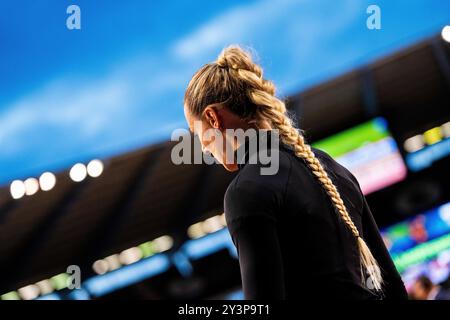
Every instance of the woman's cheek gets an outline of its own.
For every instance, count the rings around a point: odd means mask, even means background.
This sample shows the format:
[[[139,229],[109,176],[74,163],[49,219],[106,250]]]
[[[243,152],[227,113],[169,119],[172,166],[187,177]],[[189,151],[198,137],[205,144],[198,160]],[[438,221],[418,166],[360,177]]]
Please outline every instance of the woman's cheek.
[[[215,149],[214,151],[216,154],[217,159],[221,162],[220,163],[224,164],[228,162],[226,158],[228,150],[227,149],[227,144],[225,139],[221,139],[220,141],[218,140],[215,144]]]
[[[223,137],[210,134],[211,135],[206,135],[205,138],[202,143],[203,145],[203,149],[207,151],[218,161],[223,164],[225,161],[225,151],[226,145],[224,140]]]
[[[213,147],[213,141],[210,139],[203,139],[202,142],[202,152],[208,152],[212,154],[214,157],[214,153],[215,151]]]

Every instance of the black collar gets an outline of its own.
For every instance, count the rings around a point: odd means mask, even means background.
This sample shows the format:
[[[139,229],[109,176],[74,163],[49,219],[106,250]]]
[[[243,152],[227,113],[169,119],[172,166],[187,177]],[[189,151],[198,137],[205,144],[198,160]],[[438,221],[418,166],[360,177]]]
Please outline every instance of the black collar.
[[[279,146],[287,149],[292,150],[292,147],[288,146],[281,142],[278,135],[276,131],[272,130],[261,130],[253,130],[246,136],[244,141],[234,152],[234,159],[238,166],[239,170],[243,168],[249,161],[250,158],[256,154],[260,150],[270,149],[272,145],[272,142],[277,141],[274,139],[278,139]],[[254,146],[251,151],[250,145],[251,144]],[[260,158],[256,158],[258,162]]]
[[[248,131],[252,133],[248,136],[246,136],[244,142],[235,150],[234,155],[235,162],[237,163],[239,170],[243,168],[248,162],[250,157],[250,151],[249,149],[250,143],[255,143],[259,144],[259,136],[258,131]]]

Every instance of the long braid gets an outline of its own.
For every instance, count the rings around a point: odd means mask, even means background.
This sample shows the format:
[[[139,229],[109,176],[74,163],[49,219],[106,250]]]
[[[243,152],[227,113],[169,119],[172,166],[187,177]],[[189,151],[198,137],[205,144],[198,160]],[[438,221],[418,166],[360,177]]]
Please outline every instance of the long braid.
[[[314,154],[310,146],[304,141],[303,130],[295,128],[292,121],[287,114],[285,103],[275,96],[276,88],[272,82],[263,78],[263,70],[259,65],[254,63],[250,54],[237,46],[229,46],[223,50],[216,61],[205,65],[193,76],[185,93],[184,102],[191,114],[199,117],[206,106],[215,103],[225,103],[234,113],[259,127],[269,126],[278,130],[282,142],[293,147],[296,156],[304,159],[314,175],[319,181],[330,198],[339,215],[357,240],[360,255],[361,269],[361,280],[364,281],[364,275],[368,273],[375,289],[381,290],[382,282],[381,272],[378,264],[351,218],[341,197],[336,187],[319,161]]]
[[[252,62],[250,55],[238,47],[230,47],[225,49],[219,57],[217,63],[222,66],[230,66],[230,73],[236,73],[237,76],[248,84],[247,94],[251,101],[257,106],[255,118],[254,122],[266,121],[270,122],[273,128],[278,129],[281,140],[286,144],[292,146],[296,155],[305,160],[314,175],[319,181],[329,196],[333,204],[338,211],[340,216],[357,240],[360,256],[361,264],[362,280],[364,280],[364,271],[368,273],[375,289],[381,290],[382,282],[381,272],[377,262],[351,218],[341,197],[337,189],[311,148],[305,141],[303,135],[294,126],[291,120],[286,113],[286,104],[275,96],[275,87],[273,83],[263,78],[262,69],[257,65]]]

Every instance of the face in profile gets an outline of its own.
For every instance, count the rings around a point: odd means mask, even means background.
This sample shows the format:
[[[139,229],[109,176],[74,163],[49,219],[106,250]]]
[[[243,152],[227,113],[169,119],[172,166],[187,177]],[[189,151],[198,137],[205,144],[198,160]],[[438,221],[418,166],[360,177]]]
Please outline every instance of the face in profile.
[[[230,171],[234,171],[238,170],[238,166],[234,161],[233,155],[236,147],[234,139],[228,139],[228,138],[224,129],[224,121],[227,116],[225,112],[219,115],[219,111],[210,107],[205,108],[204,117],[201,119],[192,115],[189,111],[185,106],[184,111],[185,117],[191,132],[198,137],[202,148],[202,152],[209,152],[219,163],[223,165],[226,170]]]

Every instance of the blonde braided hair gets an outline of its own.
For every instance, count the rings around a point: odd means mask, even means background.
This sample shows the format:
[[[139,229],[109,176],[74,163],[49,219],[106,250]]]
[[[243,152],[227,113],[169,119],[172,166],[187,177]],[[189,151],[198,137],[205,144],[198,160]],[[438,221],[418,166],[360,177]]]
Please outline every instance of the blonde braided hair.
[[[293,147],[296,156],[304,159],[314,175],[318,179],[331,200],[339,215],[357,240],[360,255],[361,269],[361,280],[364,281],[364,275],[368,274],[375,290],[381,290],[382,280],[381,272],[377,262],[351,218],[341,197],[336,187],[304,138],[303,130],[295,128],[292,120],[287,114],[285,103],[275,96],[275,86],[272,82],[263,78],[263,72],[260,66],[254,63],[250,53],[234,45],[226,48],[221,52],[216,62],[207,64],[196,73],[190,82],[185,94],[185,103],[193,115],[199,116],[204,108],[212,103],[224,102],[234,112],[257,126],[262,123],[269,123],[272,128],[278,129],[281,141]]]

